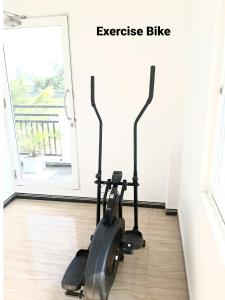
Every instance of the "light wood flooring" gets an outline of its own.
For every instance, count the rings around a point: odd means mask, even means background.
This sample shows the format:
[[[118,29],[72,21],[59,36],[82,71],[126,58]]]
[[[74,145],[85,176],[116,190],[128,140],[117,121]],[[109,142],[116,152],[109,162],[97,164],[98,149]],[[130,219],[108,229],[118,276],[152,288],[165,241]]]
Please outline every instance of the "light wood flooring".
[[[61,280],[67,266],[79,248],[86,248],[89,242],[89,238],[95,226],[95,204],[83,204],[32,200],[16,200],[4,209],[5,232],[4,241],[4,300],[66,300],[79,299],[65,296],[61,286]],[[146,241],[146,247],[136,251],[130,256],[125,256],[124,262],[120,263],[116,278],[109,296],[109,300],[137,300],[141,299],[158,300],[188,300],[188,296],[184,266],[183,256],[177,216],[166,216],[164,210],[160,209],[140,208],[139,212],[140,228]],[[127,229],[131,228],[133,217],[133,208],[124,206],[124,216],[126,220]]]

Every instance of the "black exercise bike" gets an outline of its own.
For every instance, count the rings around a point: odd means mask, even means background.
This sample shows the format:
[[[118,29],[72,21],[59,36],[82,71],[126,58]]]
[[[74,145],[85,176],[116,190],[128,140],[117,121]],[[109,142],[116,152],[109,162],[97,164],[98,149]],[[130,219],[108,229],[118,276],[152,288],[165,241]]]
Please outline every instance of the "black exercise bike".
[[[84,297],[88,300],[107,300],[112,285],[117,272],[119,261],[124,260],[124,254],[132,254],[134,249],[138,249],[145,246],[145,241],[141,233],[138,229],[138,191],[137,156],[137,124],[146,109],[153,99],[155,74],[155,66],[151,66],[150,71],[150,76],[149,95],[145,104],[135,120],[133,129],[134,141],[134,166],[132,182],[128,182],[122,179],[122,171],[114,171],[111,179],[103,181],[101,177],[102,153],[102,129],[103,125],[102,120],[95,103],[94,90],[94,76],[91,76],[91,103],[99,121],[99,143],[98,166],[98,170],[95,183],[97,184],[97,205],[96,228],[88,248],[79,250],[67,269],[62,281],[62,287],[66,292],[67,295],[75,296],[80,298]],[[125,221],[122,215],[123,196],[128,186],[134,187],[134,226],[132,230],[125,231]],[[103,217],[100,220],[101,210],[101,191],[102,185],[106,185],[102,201],[103,211]]]

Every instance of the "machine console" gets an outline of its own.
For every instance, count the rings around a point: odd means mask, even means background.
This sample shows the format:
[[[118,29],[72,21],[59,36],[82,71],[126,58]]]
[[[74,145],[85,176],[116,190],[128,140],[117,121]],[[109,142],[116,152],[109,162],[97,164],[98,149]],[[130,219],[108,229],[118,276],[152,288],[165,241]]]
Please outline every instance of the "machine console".
[[[114,171],[112,177],[112,184],[117,184],[121,182],[122,178],[122,172],[120,171]]]

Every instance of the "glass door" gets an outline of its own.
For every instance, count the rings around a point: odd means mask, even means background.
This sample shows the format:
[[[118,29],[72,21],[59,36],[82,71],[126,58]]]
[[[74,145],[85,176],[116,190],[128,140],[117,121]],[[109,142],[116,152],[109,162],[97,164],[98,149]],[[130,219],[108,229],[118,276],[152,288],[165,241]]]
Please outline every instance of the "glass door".
[[[21,185],[51,185],[64,188],[78,188],[78,172],[76,144],[75,119],[72,84],[67,17],[50,17],[46,18],[35,18],[22,20],[22,26],[4,29],[4,49],[9,95],[7,99],[12,111],[12,121],[14,125],[14,134],[16,141],[16,151],[17,166],[16,171],[17,183]]]

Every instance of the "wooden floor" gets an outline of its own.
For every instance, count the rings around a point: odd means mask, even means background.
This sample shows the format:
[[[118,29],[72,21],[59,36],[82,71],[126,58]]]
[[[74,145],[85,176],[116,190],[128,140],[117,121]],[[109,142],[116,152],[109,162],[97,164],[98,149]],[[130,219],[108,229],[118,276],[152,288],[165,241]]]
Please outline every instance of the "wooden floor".
[[[4,247],[5,263],[4,270],[5,286],[4,291],[6,300],[68,300],[73,298],[65,296],[60,284],[64,271],[78,249],[88,247],[89,238],[95,225],[95,205],[31,200],[16,200],[7,207],[4,212],[5,218],[5,240]],[[110,294],[109,300],[137,300],[141,299],[158,300],[188,300],[188,296],[181,243],[177,217],[173,216],[166,216],[164,210],[159,209],[139,208],[140,228],[146,240],[146,248],[138,250],[131,256],[125,256],[125,260],[119,266],[118,272]],[[133,210],[129,207],[124,207],[127,229],[131,228],[133,216]]]

